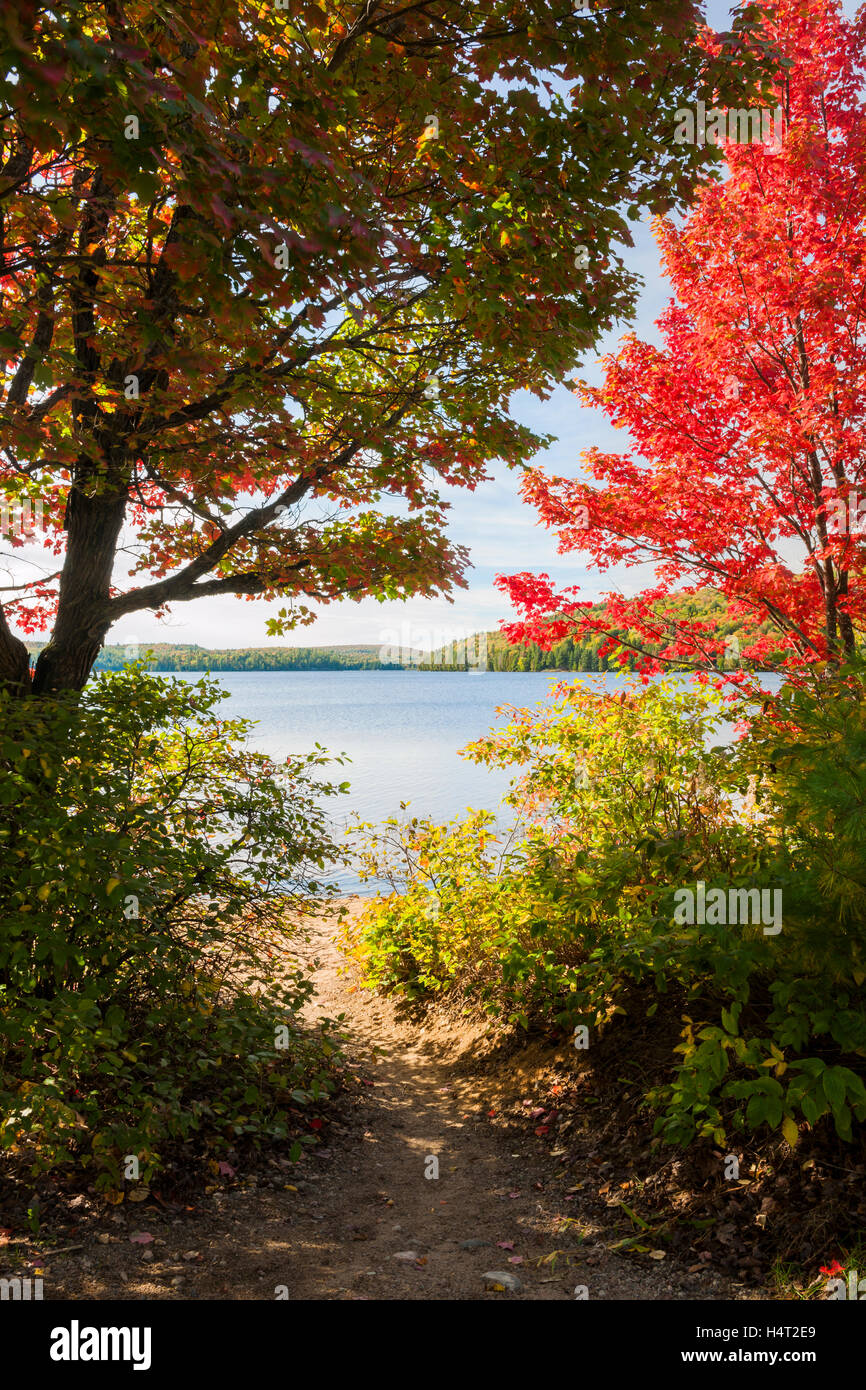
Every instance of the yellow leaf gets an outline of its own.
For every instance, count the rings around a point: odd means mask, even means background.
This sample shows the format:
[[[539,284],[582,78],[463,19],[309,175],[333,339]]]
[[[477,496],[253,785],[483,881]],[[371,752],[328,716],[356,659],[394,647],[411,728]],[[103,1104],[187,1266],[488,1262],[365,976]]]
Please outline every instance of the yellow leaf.
[[[798,1127],[794,1120],[790,1117],[785,1117],[781,1126],[783,1134],[786,1140],[791,1147],[795,1147],[798,1139]]]
[[[103,1196],[105,1201],[112,1205],[118,1205],[122,1203],[124,1199],[124,1193],[120,1191],[109,1190],[104,1191]]]
[[[120,883],[120,879],[114,877],[109,879],[106,888],[107,895],[110,895]]]
[[[37,896],[41,901],[45,901],[50,896],[50,886],[47,884],[43,884],[37,891]]]

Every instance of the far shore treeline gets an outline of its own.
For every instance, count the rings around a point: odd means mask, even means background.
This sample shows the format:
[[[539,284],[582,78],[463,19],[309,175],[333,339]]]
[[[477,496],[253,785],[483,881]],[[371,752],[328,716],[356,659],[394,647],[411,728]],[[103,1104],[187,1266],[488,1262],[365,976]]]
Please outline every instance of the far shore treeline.
[[[128,645],[108,645],[103,648],[94,666],[95,671],[118,671],[139,655],[156,672],[205,671],[388,671],[415,670],[452,672],[470,668],[465,658],[455,662],[452,648],[431,653],[417,649],[406,650],[403,661],[382,661],[379,646],[281,647],[259,648],[211,649],[192,644],[141,643],[137,651]],[[621,664],[597,656],[597,642],[577,643],[567,640],[548,653],[534,644],[523,647],[509,647],[497,632],[487,635],[486,669],[497,671],[530,671],[553,670],[602,671]],[[476,638],[468,638],[470,653],[477,651]],[[31,659],[38,655],[39,645],[32,644]],[[463,653],[463,644],[457,643],[458,652]],[[478,665],[477,656],[471,667]]]
[[[578,639],[566,638],[547,651],[535,643],[509,644],[501,631],[486,632],[486,661],[480,662],[481,645],[476,634],[430,652],[415,648],[398,649],[401,660],[382,659],[396,652],[386,644],[209,649],[195,644],[151,643],[105,645],[94,666],[95,670],[119,670],[140,656],[153,671],[292,671],[394,670],[453,671],[473,669],[484,663],[491,672],[592,671],[635,669],[635,654],[628,645],[635,634],[624,634],[624,647],[599,655],[604,639],[600,634]],[[670,612],[707,621],[710,636],[725,639],[736,637],[745,644],[748,635],[743,628],[722,618],[725,606],[721,596],[706,590],[673,602]],[[32,662],[45,643],[29,643]]]

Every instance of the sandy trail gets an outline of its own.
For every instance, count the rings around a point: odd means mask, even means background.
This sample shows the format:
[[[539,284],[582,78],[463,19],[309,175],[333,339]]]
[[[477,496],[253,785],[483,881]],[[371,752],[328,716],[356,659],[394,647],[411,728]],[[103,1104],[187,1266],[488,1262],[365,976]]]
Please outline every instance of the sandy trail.
[[[604,1234],[551,1184],[551,1159],[529,1126],[516,1134],[502,1126],[500,1105],[519,1096],[532,1100],[538,1062],[532,1050],[495,1064],[483,1028],[477,1022],[415,1021],[400,1003],[354,987],[325,924],[312,946],[319,959],[316,1010],[329,1017],[344,1011],[358,1073],[373,1082],[350,1106],[341,1123],[331,1125],[328,1145],[303,1164],[303,1175],[290,1179],[300,1191],[268,1201],[267,1240],[253,1223],[244,1242],[235,1230],[234,1297],[270,1298],[281,1285],[292,1299],[574,1299],[576,1287],[585,1286],[591,1299],[744,1297],[743,1293],[716,1283],[711,1274],[691,1275],[607,1252]],[[485,1273],[508,1272],[520,1281],[519,1293],[486,1287]],[[437,1159],[439,1178],[425,1177]]]
[[[274,1164],[273,1177],[237,1175],[237,1186],[205,1195],[195,1211],[161,1212],[126,1205],[100,1218],[102,1234],[88,1234],[82,1251],[56,1258],[46,1272],[45,1296],[82,1298],[463,1300],[486,1299],[573,1300],[582,1286],[591,1299],[755,1298],[755,1294],[713,1275],[607,1251],[615,1236],[581,1211],[579,1192],[565,1204],[563,1183],[551,1180],[560,1163],[535,1136],[532,1125],[504,1124],[500,1106],[539,1103],[539,1057],[531,1048],[497,1061],[481,1024],[464,1020],[415,1021],[399,1003],[356,988],[333,941],[333,923],[320,921],[306,950],[320,960],[312,1017],[345,1013],[353,1071],[364,1080],[325,1128],[326,1142],[297,1165]],[[519,1279],[519,1290],[488,1288],[484,1275],[499,1270]],[[136,1229],[154,1236],[145,1247],[129,1240]],[[558,1065],[576,1065],[562,1050]]]

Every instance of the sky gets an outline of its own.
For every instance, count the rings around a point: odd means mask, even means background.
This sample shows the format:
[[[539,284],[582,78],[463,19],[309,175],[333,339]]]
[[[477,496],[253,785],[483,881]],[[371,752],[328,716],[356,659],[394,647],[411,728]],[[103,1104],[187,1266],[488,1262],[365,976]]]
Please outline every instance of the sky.
[[[372,599],[334,603],[319,608],[315,622],[276,639],[266,636],[266,619],[284,605],[224,598],[177,604],[163,621],[139,613],[112,629],[108,642],[161,642],[196,643],[208,647],[359,644],[396,645],[431,649],[479,630],[492,630],[515,615],[506,597],[493,587],[497,573],[547,572],[558,586],[579,585],[584,598],[593,599],[607,591],[637,592],[651,584],[650,567],[612,569],[601,576],[586,571],[578,554],[558,555],[556,536],[538,523],[536,511],[520,499],[518,472],[493,464],[490,479],[474,492],[450,488],[446,494],[451,502],[449,533],[454,541],[470,549],[469,589],[455,591],[453,601],[420,599],[381,604]],[[514,396],[511,409],[516,419],[540,433],[556,435],[556,442],[534,457],[548,471],[571,477],[581,472],[581,452],[592,447],[621,452],[628,450],[628,438],[611,427],[602,413],[581,406],[570,391],[559,387],[545,403],[524,392]],[[636,318],[599,340],[597,354],[588,355],[575,375],[595,384],[601,381],[598,357],[614,348],[626,331],[635,331],[642,340],[660,341],[655,321],[670,299],[670,288],[662,276],[649,218],[634,230],[635,246],[622,251],[626,267],[637,272],[644,281]],[[717,29],[727,29],[733,10],[722,0],[708,0],[707,21]],[[843,0],[846,14],[854,16],[856,0]]]

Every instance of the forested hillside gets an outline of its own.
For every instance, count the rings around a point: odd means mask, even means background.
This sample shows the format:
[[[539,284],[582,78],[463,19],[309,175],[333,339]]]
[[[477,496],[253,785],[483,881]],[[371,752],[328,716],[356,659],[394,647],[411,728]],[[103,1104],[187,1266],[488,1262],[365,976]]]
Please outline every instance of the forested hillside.
[[[542,671],[596,671],[634,669],[639,650],[659,651],[659,644],[645,643],[632,629],[621,633],[622,647],[603,656],[599,654],[606,640],[601,633],[576,638],[566,637],[547,650],[534,642],[519,644],[510,643],[503,632],[486,633],[486,662],[488,668],[497,671],[535,672]],[[724,598],[709,588],[684,598],[668,600],[664,610],[673,625],[683,619],[707,624],[707,637],[730,643],[729,665],[739,664],[739,651],[758,635],[771,632],[770,624],[755,625],[732,621],[726,617],[727,604]],[[467,644],[469,652],[461,650],[459,644],[437,651],[431,660],[423,662],[422,669],[464,669],[480,663],[478,651],[471,638]],[[595,604],[590,611],[595,616],[603,615],[605,604]]]

